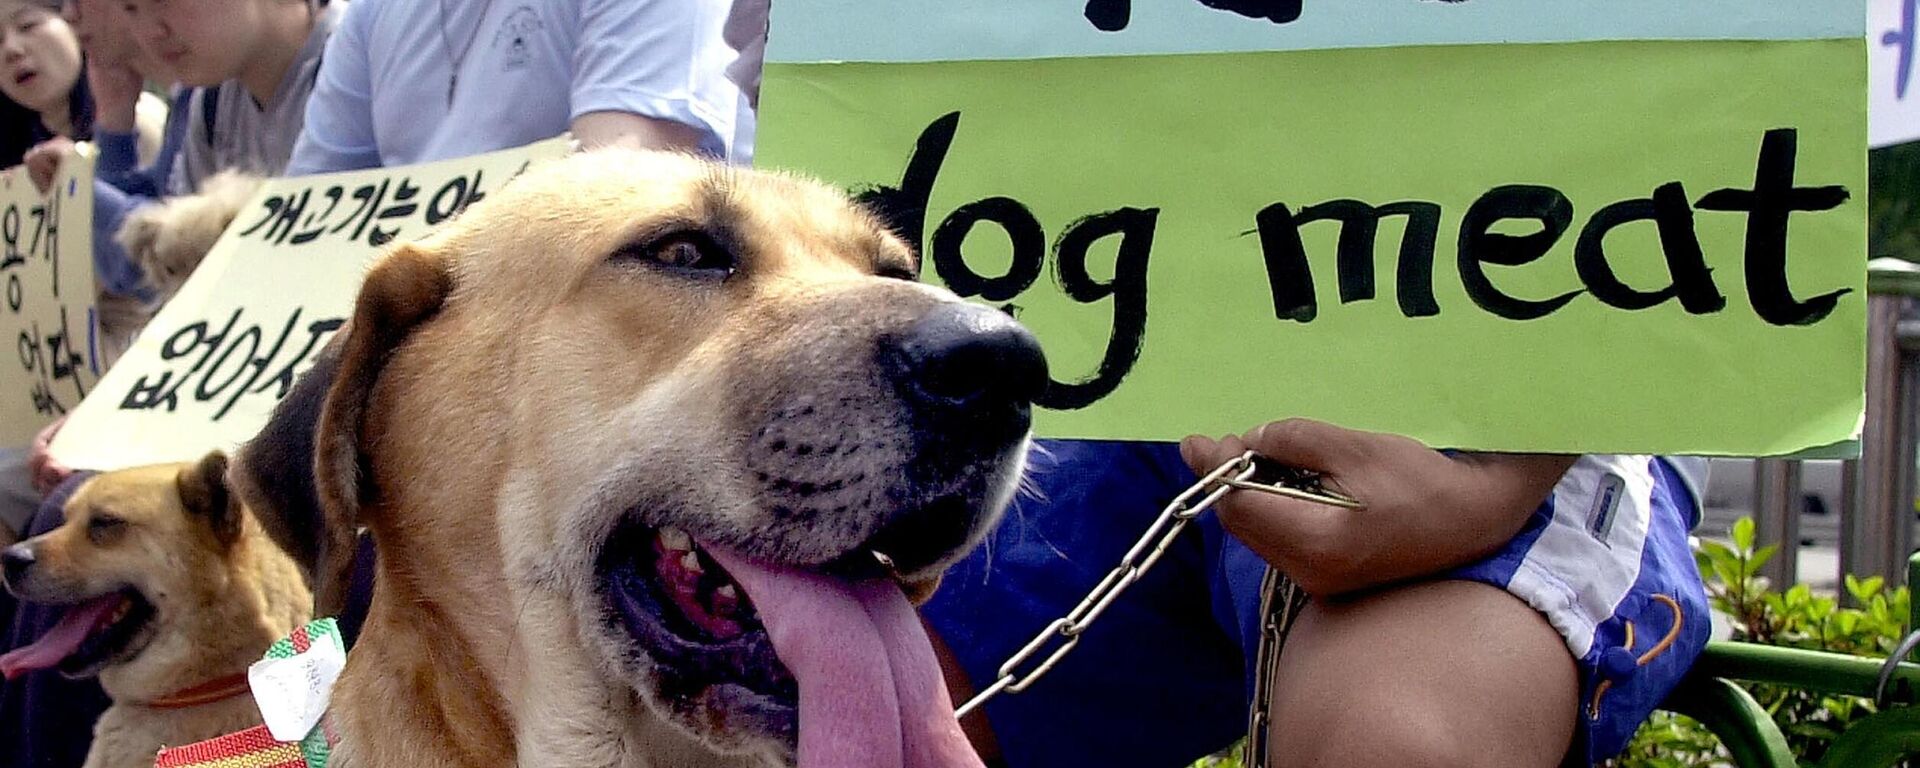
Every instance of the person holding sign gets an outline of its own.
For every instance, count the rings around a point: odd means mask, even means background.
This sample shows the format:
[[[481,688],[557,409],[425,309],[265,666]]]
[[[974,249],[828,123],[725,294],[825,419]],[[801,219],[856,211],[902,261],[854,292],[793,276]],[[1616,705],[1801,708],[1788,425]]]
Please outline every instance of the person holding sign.
[[[96,115],[87,82],[82,76],[82,47],[74,31],[59,14],[59,6],[40,0],[6,0],[0,6],[0,75],[0,150],[0,168],[22,164],[28,151],[39,143],[59,137],[71,140],[91,139]]]
[[[134,31],[145,52],[170,69],[184,84],[200,88],[191,103],[186,140],[168,183],[169,194],[189,194],[198,190],[202,180],[228,168],[271,177],[282,173],[303,125],[306,102],[321,63],[321,57],[339,12],[323,0],[132,0],[126,4]]]
[[[59,159],[71,150],[74,141],[94,139],[117,119],[100,114],[95,99],[96,91],[82,74],[97,62],[120,62],[131,56],[132,43],[121,30],[103,28],[100,24],[70,22],[55,4],[34,0],[0,0],[0,65],[7,70],[0,83],[0,135],[0,165],[27,164],[40,185],[49,184]],[[47,483],[36,484],[31,477],[36,467],[26,448],[0,449],[0,542],[19,530],[39,502],[41,492],[57,479],[58,471],[46,472]],[[151,96],[126,105],[126,150],[150,155],[158,141],[158,122],[164,111]],[[113,293],[111,274],[101,273],[109,293]]]
[[[965,722],[978,747],[1009,765],[1183,766],[1246,735],[1250,705],[1271,716],[1269,765],[1396,765],[1548,766],[1589,763],[1617,752],[1688,668],[1708,637],[1707,603],[1686,539],[1699,507],[1686,464],[1648,457],[1441,453],[1404,438],[1295,419],[1223,439],[1189,438],[1184,444],[1042,440],[1030,459],[1028,486],[989,541],[952,570],[923,612],[942,645],[956,699],[992,685],[1003,662],[1088,593],[1170,501],[1204,474],[1248,451],[1321,474],[1325,485],[1364,503],[1357,511],[1249,491],[1229,493],[1132,589],[1092,623],[1074,652],[1023,694],[1001,694]],[[1255,701],[1263,626],[1263,581],[1269,564],[1286,578],[1274,601],[1281,610],[1270,697]]]
[[[122,339],[138,329],[147,313],[142,306],[155,298],[142,273],[116,241],[116,233],[129,212],[161,195],[184,133],[188,91],[182,90],[174,99],[172,110],[143,88],[148,80],[171,83],[172,77],[153,57],[144,54],[134,39],[124,10],[117,4],[98,0],[65,0],[61,15],[76,33],[86,58],[85,81],[93,99],[95,120],[93,140],[99,153],[95,163],[93,232],[94,272],[104,295],[103,302],[126,308],[116,314],[124,321],[111,334]],[[46,190],[73,144],[62,137],[43,142],[28,152],[25,160],[35,184]]]
[[[358,0],[346,14],[339,34],[329,47],[288,172],[294,175],[405,165],[466,156],[528,144],[569,131],[586,147],[613,144],[692,151],[725,157],[740,96],[722,72],[733,53],[719,39],[727,4],[710,0],[545,0],[513,3]]]
[[[281,174],[302,126],[306,100],[320,64],[320,56],[333,29],[338,10],[323,0],[186,0],[179,2],[132,0],[125,5],[131,27],[145,55],[159,61],[194,91],[188,103],[185,139],[166,184],[169,195],[193,194],[204,180],[222,170],[233,169],[268,176]],[[31,463],[35,483],[44,490],[59,482],[68,471],[44,451],[59,426],[56,422],[36,443]],[[96,261],[112,259],[96,250]]]

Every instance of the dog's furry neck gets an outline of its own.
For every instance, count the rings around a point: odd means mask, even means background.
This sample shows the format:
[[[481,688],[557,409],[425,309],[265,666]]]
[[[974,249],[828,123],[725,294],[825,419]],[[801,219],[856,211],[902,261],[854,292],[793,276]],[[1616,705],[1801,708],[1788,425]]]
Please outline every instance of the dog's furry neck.
[[[405,532],[380,524],[384,516],[375,513],[371,527],[378,552],[408,551],[409,557],[379,557],[374,592],[365,627],[352,650],[332,706],[347,763],[356,766],[500,766],[514,763],[513,717],[500,691],[512,682],[493,677],[511,668],[513,615],[498,614],[504,587],[498,583],[499,563],[489,524],[466,520],[474,530],[438,531],[473,543],[458,561],[435,558],[447,550],[415,545]]]
[[[242,672],[261,657],[269,645],[309,619],[312,599],[296,568],[249,518],[225,559],[220,573],[197,580],[189,594],[151,595],[161,613],[154,640],[134,660],[102,670],[100,682],[114,702],[96,724],[85,768],[136,768],[153,765],[155,746],[192,744],[259,725],[259,711],[251,696],[242,695],[189,707],[161,709],[144,705],[196,685]]]

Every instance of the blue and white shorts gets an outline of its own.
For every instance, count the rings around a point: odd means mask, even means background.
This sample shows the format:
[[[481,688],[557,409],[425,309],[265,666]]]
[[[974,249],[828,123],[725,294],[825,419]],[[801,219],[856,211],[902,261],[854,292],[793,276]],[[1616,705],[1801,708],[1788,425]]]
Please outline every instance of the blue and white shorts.
[[[1581,728],[1591,762],[1622,750],[1639,726],[1680,680],[1704,648],[1710,633],[1709,606],[1689,542],[1689,532],[1699,519],[1695,495],[1671,463],[1651,456],[1593,456],[1581,457],[1519,535],[1498,554],[1455,572],[1455,577],[1502,587],[1540,612],[1564,637],[1581,671]]]
[[[1100,765],[1110,768],[1173,768],[1228,746],[1244,735],[1259,639],[1261,587],[1266,565],[1208,514],[1199,517],[1156,567],[1105,612],[1058,667],[1022,694],[998,696],[985,709],[1007,766]],[[1499,553],[1452,573],[1452,577],[1502,587],[1534,607],[1563,635],[1581,673],[1581,714],[1574,752],[1596,761],[1617,753],[1703,650],[1710,630],[1706,597],[1687,538],[1698,517],[1697,493],[1668,461],[1644,456],[1591,456],[1580,459],[1520,533]],[[1115,565],[1170,499],[1196,481],[1171,444],[1042,440],[1024,491],[989,541],[951,571],[922,614],[963,665],[977,690],[991,684],[1001,663],[1074,605]]]

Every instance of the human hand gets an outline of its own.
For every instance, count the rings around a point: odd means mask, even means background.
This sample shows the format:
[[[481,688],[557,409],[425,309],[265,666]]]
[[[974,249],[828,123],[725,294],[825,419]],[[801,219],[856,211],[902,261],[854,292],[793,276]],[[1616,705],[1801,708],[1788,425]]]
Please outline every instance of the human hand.
[[[86,66],[88,82],[95,105],[95,129],[129,134],[136,129],[136,112],[138,100],[143,90],[144,78],[128,65],[103,65],[91,62]]]
[[[1570,456],[1514,454],[1463,454],[1451,457],[1402,436],[1356,431],[1320,422],[1296,419],[1271,423],[1242,435],[1217,440],[1195,435],[1181,444],[1182,457],[1201,475],[1250,450],[1284,464],[1320,473],[1326,486],[1363,502],[1363,509],[1348,509],[1251,491],[1230,492],[1218,505],[1219,517],[1229,532],[1315,597],[1327,597],[1437,573],[1491,554],[1517,534],[1575,459]]]
[[[65,415],[37,433],[32,443],[28,466],[35,489],[43,495],[50,493],[72,473],[72,469],[52,457],[49,451],[51,442],[64,424]]]
[[[74,144],[69,138],[56,136],[40,143],[29,149],[23,158],[23,163],[27,168],[29,177],[42,196],[47,193],[59,171],[60,165],[64,158],[74,148]]]

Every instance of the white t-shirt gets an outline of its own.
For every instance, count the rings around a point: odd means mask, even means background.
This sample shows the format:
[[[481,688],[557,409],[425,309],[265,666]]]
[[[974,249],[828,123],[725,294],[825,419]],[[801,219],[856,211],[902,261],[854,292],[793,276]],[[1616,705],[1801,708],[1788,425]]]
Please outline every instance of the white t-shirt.
[[[411,164],[460,157],[517,146],[559,135],[580,115],[602,111],[624,112],[683,123],[700,130],[702,152],[724,158],[734,137],[741,92],[724,74],[735,54],[720,35],[730,3],[720,0],[354,0],[329,44],[287,175]]]

